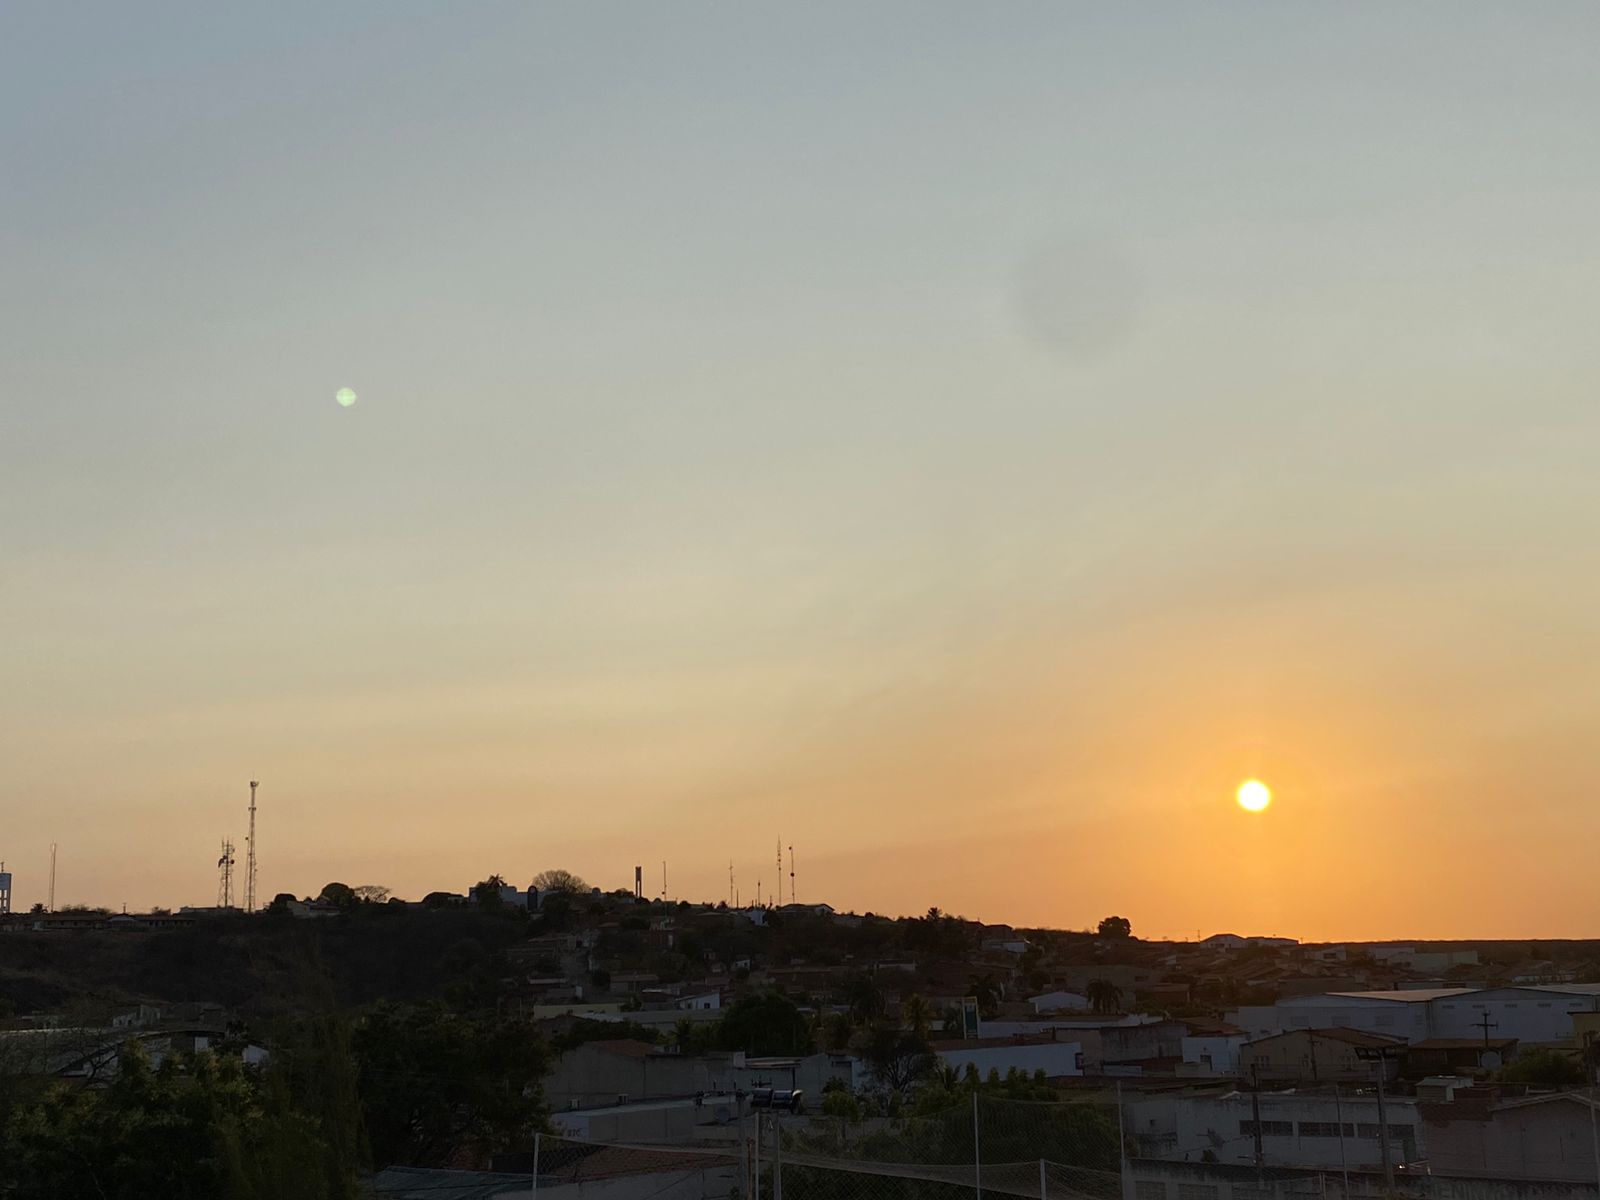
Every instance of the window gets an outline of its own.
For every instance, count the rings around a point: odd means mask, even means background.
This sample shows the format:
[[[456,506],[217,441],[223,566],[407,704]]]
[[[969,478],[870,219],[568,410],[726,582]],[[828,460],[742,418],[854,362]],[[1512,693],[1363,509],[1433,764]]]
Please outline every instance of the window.
[[[1138,1180],[1135,1184],[1135,1200],[1166,1200],[1167,1189],[1164,1181]]]
[[[1340,1136],[1340,1128],[1338,1122],[1300,1121],[1299,1126],[1299,1136],[1304,1137],[1319,1137],[1336,1138]]]
[[[1219,1190],[1218,1185],[1210,1184],[1180,1183],[1177,1190],[1177,1200],[1218,1200]]]
[[[1265,1120],[1260,1122],[1260,1131],[1263,1136],[1292,1136],[1294,1131],[1293,1122],[1289,1121],[1279,1121]],[[1240,1131],[1242,1135],[1254,1136],[1256,1132],[1256,1122],[1249,1120],[1240,1120]]]

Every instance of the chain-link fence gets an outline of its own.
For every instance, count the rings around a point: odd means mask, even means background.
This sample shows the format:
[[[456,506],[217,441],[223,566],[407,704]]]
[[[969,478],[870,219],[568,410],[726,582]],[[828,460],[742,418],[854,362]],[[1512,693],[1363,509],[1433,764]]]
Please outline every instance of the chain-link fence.
[[[914,1115],[843,1120],[830,1117],[797,1118],[770,1112],[749,1113],[713,1131],[724,1139],[720,1144],[656,1147],[541,1134],[530,1153],[500,1157],[494,1173],[391,1168],[377,1174],[372,1190],[385,1200],[836,1200],[983,1200],[983,1196],[1071,1200],[1121,1200],[1114,1112],[1090,1103],[1043,1104],[968,1097],[965,1103]]]

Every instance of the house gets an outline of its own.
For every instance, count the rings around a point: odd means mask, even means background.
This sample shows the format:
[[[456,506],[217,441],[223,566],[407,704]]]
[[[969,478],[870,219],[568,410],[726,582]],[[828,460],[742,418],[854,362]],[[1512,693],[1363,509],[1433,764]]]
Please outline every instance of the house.
[[[1498,1179],[1568,1181],[1593,1187],[1596,1176],[1595,1138],[1596,1104],[1587,1095],[1566,1091],[1502,1100],[1494,1088],[1457,1089],[1449,1103],[1418,1103],[1429,1151],[1430,1171],[1433,1175]]]
[[[1282,948],[1299,946],[1299,939],[1269,936],[1242,936],[1231,933],[1218,933],[1203,939],[1199,944],[1205,948],[1229,951],[1234,951],[1251,948]]]
[[[1057,990],[1028,998],[1036,1013],[1047,1013],[1063,1011],[1088,1011],[1092,1006],[1087,997],[1077,992]]]
[[[1375,1048],[1404,1047],[1403,1039],[1353,1029],[1331,1028],[1288,1031],[1249,1041],[1239,1050],[1239,1069],[1242,1077],[1263,1083],[1370,1082],[1374,1077],[1375,1064],[1360,1054]],[[1386,1078],[1392,1078],[1398,1069],[1397,1057],[1386,1062]]]
[[[555,1111],[550,1114],[550,1122],[562,1136],[591,1142],[687,1143],[697,1139],[706,1131],[702,1127],[735,1125],[740,1117],[742,1101],[737,1096],[723,1094],[676,1098],[632,1101],[620,1104]]]
[[[1481,1038],[1431,1038],[1411,1043],[1407,1050],[1404,1062],[1404,1074],[1409,1078],[1431,1075],[1454,1074],[1473,1075],[1497,1071],[1517,1055],[1518,1040],[1514,1038],[1492,1038],[1487,1040]]]
[[[553,1111],[567,1109],[625,1104],[635,1100],[691,1096],[713,1090],[706,1059],[665,1053],[649,1042],[627,1039],[590,1041],[560,1056],[545,1082],[545,1093]]]
[[[1180,1040],[1180,1051],[1183,1067],[1179,1069],[1181,1074],[1237,1078],[1240,1074],[1240,1050],[1247,1040],[1242,1032],[1214,1032],[1196,1033],[1192,1031]]]
[[[853,1088],[858,1084],[859,1067],[854,1057],[822,1053],[797,1057],[750,1057],[741,1052],[684,1055],[635,1039],[588,1042],[562,1055],[545,1081],[545,1092],[553,1112],[628,1105],[634,1102],[691,1098],[710,1094],[748,1092],[754,1089],[776,1087],[803,1091],[808,1098],[818,1099],[831,1079]]]
[[[713,1011],[722,1009],[722,995],[720,991],[713,990],[692,995],[678,997],[675,1001],[675,1008],[682,1010]]]

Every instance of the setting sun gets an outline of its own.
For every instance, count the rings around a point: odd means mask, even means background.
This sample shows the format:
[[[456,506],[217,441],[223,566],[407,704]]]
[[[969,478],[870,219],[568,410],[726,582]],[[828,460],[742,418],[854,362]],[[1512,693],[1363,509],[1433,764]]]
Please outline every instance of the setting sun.
[[[1253,779],[1245,782],[1239,786],[1236,797],[1241,808],[1251,812],[1261,812],[1271,804],[1272,793],[1264,783]]]

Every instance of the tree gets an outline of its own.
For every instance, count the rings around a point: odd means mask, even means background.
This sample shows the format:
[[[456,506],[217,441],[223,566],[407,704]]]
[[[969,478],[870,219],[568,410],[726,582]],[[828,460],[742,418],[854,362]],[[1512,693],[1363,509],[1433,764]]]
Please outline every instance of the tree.
[[[1092,1010],[1098,1013],[1110,1013],[1118,1011],[1122,998],[1122,990],[1109,980],[1102,978],[1097,978],[1090,981],[1085,988],[1086,997],[1090,1002]]]
[[[354,889],[341,882],[330,882],[323,887],[317,897],[317,901],[342,909],[347,909],[353,907],[356,901]]]
[[[821,1110],[824,1115],[845,1122],[853,1123],[861,1121],[862,1116],[861,1105],[851,1093],[845,1090],[832,1090],[822,1096]]]
[[[819,1039],[825,1049],[834,1052],[842,1052],[847,1049],[854,1032],[854,1027],[848,1013],[830,1013],[820,1022]]]
[[[421,1166],[485,1160],[491,1153],[521,1147],[543,1123],[546,1109],[539,1084],[549,1063],[546,1044],[534,1026],[522,1019],[487,1014],[465,1018],[437,1004],[406,1005],[383,1004],[370,1011],[355,1027],[352,1047],[357,1063],[363,1113],[375,1163]]]
[[[979,976],[972,976],[969,980],[969,991],[977,1001],[980,1015],[991,1019],[997,1014],[1001,992],[1000,986],[990,973]]]
[[[884,993],[872,977],[864,974],[859,974],[847,981],[843,990],[845,999],[848,1004],[851,1018],[859,1025],[866,1026],[875,1022],[884,1015],[886,1004]]]
[[[504,908],[505,903],[500,890],[506,886],[504,878],[498,874],[494,874],[474,885],[470,891],[470,897],[480,908],[491,911],[498,911]]]
[[[354,896],[357,901],[364,904],[384,904],[390,899],[392,892],[388,886],[368,884],[356,886],[353,890]]]
[[[180,1064],[175,1055],[154,1070],[136,1042],[122,1050],[117,1075],[105,1089],[55,1088],[16,1116],[5,1162],[10,1195],[29,1200],[66,1195],[131,1200],[154,1196],[204,1196],[227,1200],[261,1200],[272,1195],[317,1199],[354,1197],[354,1162],[334,1163],[313,1121],[289,1108],[281,1079],[270,1070],[261,1078],[246,1072],[238,1060],[199,1054]]]
[[[533,879],[532,887],[541,893],[557,893],[575,896],[589,893],[592,889],[582,878],[572,872],[559,868],[542,871]]]
[[[1503,1081],[1523,1083],[1544,1088],[1560,1088],[1579,1085],[1584,1082],[1584,1073],[1579,1063],[1559,1050],[1544,1048],[1528,1051],[1504,1068],[1502,1076]]]
[[[925,1042],[930,1035],[933,1016],[932,1006],[919,994],[912,994],[902,1002],[900,1012],[902,1023],[919,1039]]]
[[[1126,918],[1120,916],[1112,915],[1104,918],[1099,922],[1097,930],[1099,936],[1103,938],[1112,938],[1125,939],[1131,937],[1131,922]]]
[[[718,1025],[717,1039],[724,1050],[742,1050],[750,1055],[805,1055],[812,1051],[811,1033],[807,1021],[796,1005],[780,993],[773,992],[763,995],[741,997],[728,1009]]]
[[[863,1048],[863,1056],[875,1077],[892,1092],[903,1094],[918,1080],[927,1074],[937,1063],[926,1041],[910,1033],[884,1026],[874,1030],[867,1038]]]

